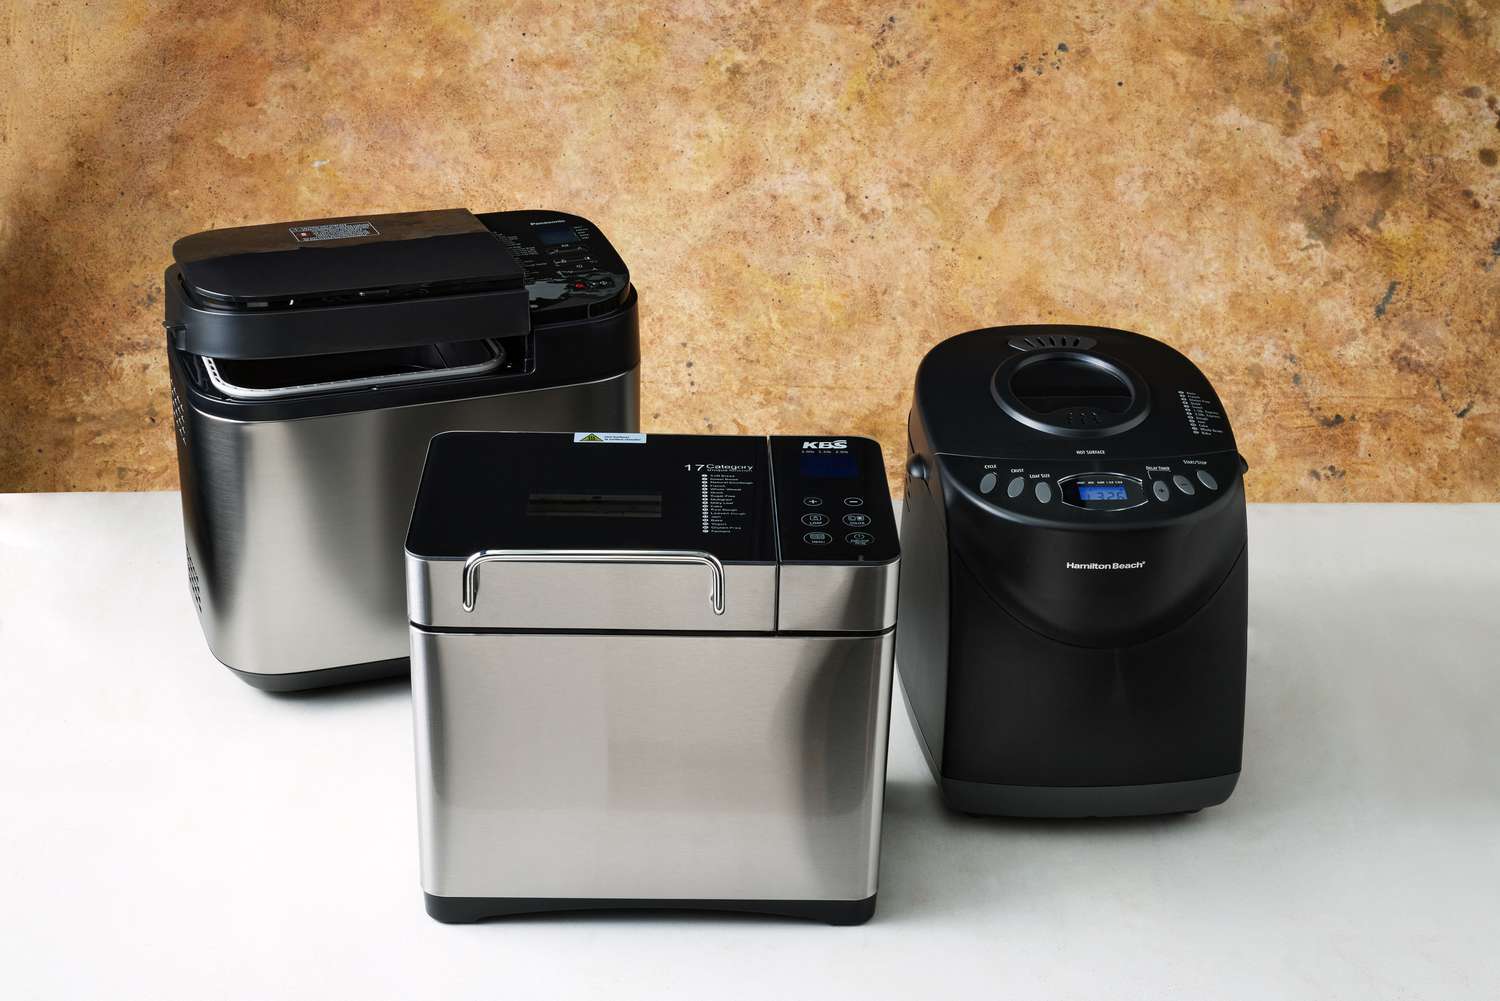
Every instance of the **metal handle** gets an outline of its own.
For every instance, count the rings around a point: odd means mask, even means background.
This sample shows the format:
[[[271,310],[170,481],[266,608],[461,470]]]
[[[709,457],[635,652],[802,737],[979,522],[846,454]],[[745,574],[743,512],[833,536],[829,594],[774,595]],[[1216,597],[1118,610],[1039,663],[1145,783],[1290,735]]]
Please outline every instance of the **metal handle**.
[[[724,615],[724,566],[718,558],[708,552],[684,550],[533,550],[508,549],[479,551],[470,555],[464,563],[462,604],[465,611],[472,613],[476,605],[478,589],[478,569],[482,564],[492,562],[564,563],[607,563],[676,565],[689,564],[706,566],[710,571],[710,601],[715,615]]]

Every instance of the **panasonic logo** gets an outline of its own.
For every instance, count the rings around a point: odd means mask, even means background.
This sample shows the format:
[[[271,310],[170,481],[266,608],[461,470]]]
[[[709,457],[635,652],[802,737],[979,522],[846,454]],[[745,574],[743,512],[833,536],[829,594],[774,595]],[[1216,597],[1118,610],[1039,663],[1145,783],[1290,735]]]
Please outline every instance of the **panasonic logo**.
[[[801,447],[805,450],[812,449],[847,449],[847,439],[838,439],[836,440],[814,441],[804,441]]]
[[[1146,564],[1145,560],[1125,563],[1118,562],[1102,563],[1096,562],[1082,563],[1070,561],[1066,561],[1065,565],[1067,569],[1074,570],[1128,570],[1143,569]]]

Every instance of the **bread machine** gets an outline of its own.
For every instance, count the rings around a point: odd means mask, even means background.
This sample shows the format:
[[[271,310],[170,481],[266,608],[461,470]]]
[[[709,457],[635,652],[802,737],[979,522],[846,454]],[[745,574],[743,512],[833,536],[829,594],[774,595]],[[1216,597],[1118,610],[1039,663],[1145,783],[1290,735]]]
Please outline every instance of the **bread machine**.
[[[450,429],[557,429],[583,425],[617,431],[638,427],[638,342],[636,297],[625,265],[597,227],[581,217],[556,212],[512,211],[476,215],[458,209],[351,217],[215,230],[179,239],[165,275],[166,326],[190,591],[214,656],[253,686],[275,690],[302,689],[403,673],[408,663],[401,549],[424,452],[432,435]]]

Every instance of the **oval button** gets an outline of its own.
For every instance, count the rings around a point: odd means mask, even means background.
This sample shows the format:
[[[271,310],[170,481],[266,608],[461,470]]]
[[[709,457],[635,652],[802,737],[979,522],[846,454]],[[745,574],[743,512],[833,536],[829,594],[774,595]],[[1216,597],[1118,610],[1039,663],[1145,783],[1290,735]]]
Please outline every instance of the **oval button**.
[[[1181,474],[1173,475],[1173,482],[1179,491],[1187,495],[1193,495],[1196,491],[1191,481]]]
[[[1164,480],[1154,480],[1152,487],[1153,493],[1157,500],[1164,502],[1168,500],[1170,496],[1170,489]]]
[[[829,524],[830,519],[828,515],[820,513],[809,513],[802,516],[801,520],[804,525],[813,528],[823,527]]]
[[[1019,496],[1024,489],[1024,478],[1020,476],[1016,476],[1009,481],[1007,488],[1007,496],[1011,498],[1015,498]]]
[[[1049,502],[1052,498],[1052,486],[1046,481],[1038,481],[1034,487],[1034,494],[1038,502],[1045,504]]]
[[[832,542],[832,537],[829,533],[820,531],[804,533],[803,540],[804,542],[811,545],[826,545]]]
[[[980,481],[979,487],[981,494],[989,494],[995,489],[997,482],[996,473],[989,472],[984,474]]]
[[[1196,474],[1198,480],[1204,487],[1213,490],[1218,490],[1218,485],[1215,478],[1206,470],[1200,469]]]

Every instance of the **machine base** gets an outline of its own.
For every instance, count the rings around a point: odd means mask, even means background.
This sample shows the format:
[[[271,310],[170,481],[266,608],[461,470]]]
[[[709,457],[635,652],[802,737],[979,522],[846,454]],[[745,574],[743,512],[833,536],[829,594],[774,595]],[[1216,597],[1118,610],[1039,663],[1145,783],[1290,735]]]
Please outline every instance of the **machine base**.
[[[1225,802],[1235,787],[1240,773],[1193,780],[1153,784],[1087,787],[1053,787],[986,784],[941,778],[939,782],[945,803],[955,810],[980,815],[1044,818],[1124,817],[1193,812]]]
[[[248,684],[263,691],[282,693],[303,691],[409,675],[410,666],[409,657],[391,659],[310,671],[273,674],[246,672],[230,667],[233,673]]]
[[[684,910],[752,913],[809,919],[839,926],[862,925],[874,914],[877,895],[857,900],[771,900],[583,898],[457,897],[433,895],[424,893],[428,915],[444,923],[470,923],[492,918],[553,912],[596,910]]]

